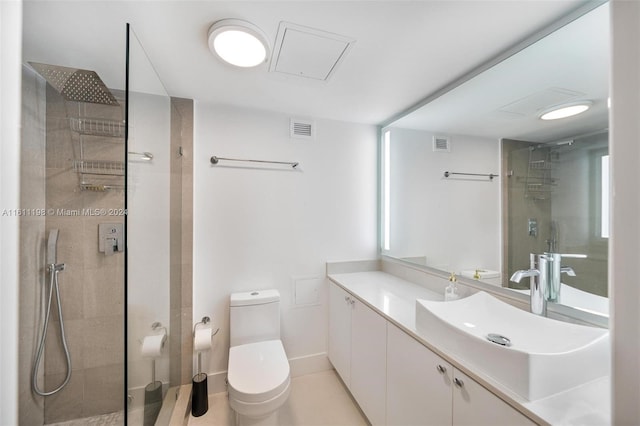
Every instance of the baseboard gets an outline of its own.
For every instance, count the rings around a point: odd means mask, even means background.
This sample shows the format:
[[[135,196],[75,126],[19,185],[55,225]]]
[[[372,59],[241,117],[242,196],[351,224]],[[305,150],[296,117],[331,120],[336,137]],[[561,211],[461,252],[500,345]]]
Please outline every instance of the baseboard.
[[[128,391],[129,400],[128,407],[129,409],[144,407],[145,391],[146,386],[138,386],[140,387],[129,388]],[[165,395],[167,394],[169,387],[168,382],[163,382],[163,387],[162,394]]]
[[[207,389],[209,395],[213,394],[227,391],[227,371],[223,371],[214,373],[208,375],[208,380]]]
[[[291,377],[296,377],[328,370],[333,368],[329,361],[326,351],[321,353],[318,353],[289,359],[289,361],[291,372]]]
[[[318,353],[289,359],[290,369],[290,374],[291,378],[333,369],[333,367],[330,363],[326,352]],[[213,394],[227,391],[227,386],[226,382],[227,378],[227,371],[213,373],[208,375],[208,394]]]

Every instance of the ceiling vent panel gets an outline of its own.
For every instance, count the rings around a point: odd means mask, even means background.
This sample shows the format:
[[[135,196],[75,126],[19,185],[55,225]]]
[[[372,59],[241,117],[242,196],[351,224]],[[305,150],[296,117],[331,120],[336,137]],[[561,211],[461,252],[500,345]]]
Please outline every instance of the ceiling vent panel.
[[[450,140],[448,136],[434,136],[433,139],[433,151],[436,152],[450,152]]]
[[[315,126],[313,121],[295,118],[290,119],[290,137],[294,138],[307,139],[315,139]]]
[[[497,111],[510,114],[516,114],[522,116],[531,116],[535,115],[540,111],[556,105],[562,104],[586,95],[583,93],[574,91],[569,89],[553,87],[532,94],[516,101],[500,107]]]
[[[343,60],[354,42],[353,39],[327,32],[286,22],[281,22],[278,31],[276,42],[270,63],[270,71],[281,73],[314,80],[327,81],[331,78],[338,66]]]

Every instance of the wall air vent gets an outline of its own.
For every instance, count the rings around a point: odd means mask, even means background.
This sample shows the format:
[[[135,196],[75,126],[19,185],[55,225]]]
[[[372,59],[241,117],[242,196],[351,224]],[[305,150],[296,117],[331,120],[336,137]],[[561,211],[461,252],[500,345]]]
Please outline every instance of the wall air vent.
[[[290,119],[290,137],[294,138],[311,139],[315,139],[315,127],[313,121],[294,118]]]
[[[436,152],[450,152],[450,141],[449,137],[445,136],[434,136],[433,139],[433,151]]]

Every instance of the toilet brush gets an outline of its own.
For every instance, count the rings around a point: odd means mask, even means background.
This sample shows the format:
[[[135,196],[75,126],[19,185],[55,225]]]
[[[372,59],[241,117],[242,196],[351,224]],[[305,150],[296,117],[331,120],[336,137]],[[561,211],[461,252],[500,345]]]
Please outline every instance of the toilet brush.
[[[152,360],[152,381],[145,387],[144,402],[144,415],[143,426],[154,426],[159,413],[162,405],[162,382],[156,380],[155,367],[155,359]]]
[[[201,373],[201,352],[198,352],[197,373],[193,378],[192,383],[192,416],[197,417],[204,415],[208,410],[208,399],[207,378],[207,374]]]

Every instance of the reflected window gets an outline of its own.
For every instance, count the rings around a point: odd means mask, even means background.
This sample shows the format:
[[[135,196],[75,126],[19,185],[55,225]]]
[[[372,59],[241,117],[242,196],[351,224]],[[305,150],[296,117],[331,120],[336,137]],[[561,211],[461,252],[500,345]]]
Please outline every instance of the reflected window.
[[[609,155],[607,154],[601,156],[600,165],[601,176],[600,181],[601,186],[600,211],[601,220],[600,221],[600,238],[609,238],[610,203],[609,202]]]
[[[390,151],[391,135],[389,130],[384,132],[383,141],[383,219],[383,235],[382,248],[387,251],[390,250]]]

